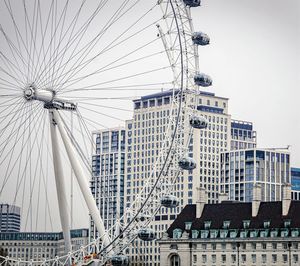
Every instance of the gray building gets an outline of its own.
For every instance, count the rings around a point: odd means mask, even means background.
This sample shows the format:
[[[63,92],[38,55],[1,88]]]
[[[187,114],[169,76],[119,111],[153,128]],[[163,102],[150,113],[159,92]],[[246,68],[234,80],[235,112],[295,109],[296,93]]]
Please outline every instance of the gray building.
[[[62,232],[12,232],[8,233],[0,233],[0,245],[8,256],[13,259],[30,260],[30,259],[42,261],[42,260],[47,259],[55,258],[57,256],[61,256],[65,255],[64,240]],[[71,231],[71,242],[73,250],[79,250],[81,246],[86,246],[89,242],[89,229],[76,229]],[[17,262],[16,265],[20,265]]]
[[[125,130],[122,128],[114,128],[107,130],[94,131],[93,136],[95,143],[92,159],[93,174],[90,185],[92,193],[96,200],[97,205],[104,223],[105,228],[109,228],[116,223],[117,220],[123,215],[124,209],[124,178],[125,156]],[[98,237],[97,231],[92,220],[91,221],[91,227],[90,237],[93,239]]]
[[[14,205],[4,204],[0,204],[0,232],[19,232],[20,230],[21,222],[20,209],[21,208]]]
[[[291,201],[290,190],[290,186],[285,186],[283,201],[271,202],[262,202],[260,196],[261,186],[255,186],[256,196],[252,203],[224,201],[218,204],[206,204],[207,198],[205,189],[198,189],[198,200],[196,204],[187,205],[177,217],[173,224],[169,228],[163,238],[159,240],[161,260],[160,266],[184,266],[188,265],[195,266],[211,266],[215,265],[230,266],[234,265],[247,266],[259,265],[264,266],[274,265],[278,266],[299,265],[300,261],[299,247],[300,243],[300,220],[299,216],[300,208],[300,201]]]
[[[261,184],[262,188],[262,199],[265,201],[270,201],[281,200],[282,196],[282,187],[284,183],[291,183],[290,172],[290,156],[289,152],[276,150],[260,149],[244,149],[242,150],[223,152],[221,155],[221,167],[220,192],[228,194],[229,200],[234,200],[238,201],[251,202],[253,198],[253,190],[254,184]]]
[[[257,143],[256,132],[253,128],[253,124],[252,122],[237,120],[231,120],[231,138],[230,149],[232,150],[247,149],[256,148]]]

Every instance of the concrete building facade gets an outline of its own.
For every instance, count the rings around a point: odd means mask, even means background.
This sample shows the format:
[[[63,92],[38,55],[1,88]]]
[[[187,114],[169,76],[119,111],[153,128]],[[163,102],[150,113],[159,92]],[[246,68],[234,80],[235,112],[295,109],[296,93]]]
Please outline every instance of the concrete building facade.
[[[242,149],[244,150],[228,151],[221,154],[221,169],[220,192],[228,194],[229,200],[232,200],[246,202],[251,202],[253,198],[253,188],[255,183],[262,184],[262,199],[265,201],[270,201],[281,200],[282,196],[282,187],[284,183],[291,183],[290,168],[290,156],[289,152],[264,149]]]
[[[209,201],[215,203],[218,199],[218,191],[220,160],[220,152],[227,150],[230,145],[230,136],[231,118],[228,112],[228,98],[219,97],[212,93],[200,92],[196,98],[197,110],[196,112],[198,116],[204,116],[208,121],[208,128],[201,130],[195,130],[188,149],[188,156],[194,158],[197,163],[197,168],[193,171],[186,171],[181,173],[178,177],[173,194],[180,199],[180,203],[178,207],[173,209],[161,208],[151,225],[159,239],[178,214],[186,204],[190,204],[195,201],[196,194],[195,187],[201,184],[207,189]],[[143,186],[145,180],[152,172],[151,166],[155,161],[161,149],[170,114],[170,107],[172,100],[172,91],[166,91],[164,92],[146,96],[134,101],[134,114],[132,120],[127,121],[126,126],[127,151],[126,156],[125,199],[126,205],[128,208]],[[138,239],[130,248],[128,252],[132,265],[160,265],[159,246],[154,242],[144,242]],[[187,116],[186,120],[188,125],[189,120]]]
[[[238,202],[224,202],[217,204],[206,204],[207,197],[204,189],[199,189],[198,200],[196,204],[188,205],[183,209],[162,239],[158,241],[160,245],[161,261],[161,266],[184,266],[188,265],[197,266],[231,266],[235,265],[246,266],[259,265],[263,266],[276,265],[299,265],[300,253],[299,255],[300,235],[300,219],[298,214],[300,210],[300,202],[295,201],[291,201],[290,192],[290,186],[285,186],[284,192],[283,202],[261,202],[260,195],[261,186],[256,186],[256,196],[253,203]]]
[[[57,256],[62,256],[66,254],[65,252],[63,234],[62,232],[57,233],[53,232],[50,233],[46,232],[12,232],[8,233],[0,233],[0,245],[4,250],[9,257],[24,260],[39,260],[55,258]],[[71,242],[73,250],[79,250],[81,246],[86,246],[89,242],[89,229],[77,229],[75,230],[71,230]]]

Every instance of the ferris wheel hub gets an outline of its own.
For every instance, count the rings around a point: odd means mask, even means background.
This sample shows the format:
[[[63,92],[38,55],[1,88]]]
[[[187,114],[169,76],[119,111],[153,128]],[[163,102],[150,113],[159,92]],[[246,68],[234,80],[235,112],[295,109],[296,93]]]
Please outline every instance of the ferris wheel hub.
[[[35,86],[35,84],[30,84],[25,88],[23,92],[24,94],[24,98],[28,101],[36,100],[41,102],[44,103],[44,108],[49,109],[69,110],[73,111],[77,109],[77,105],[74,103],[64,99],[57,97],[55,91],[50,89],[40,89]]]

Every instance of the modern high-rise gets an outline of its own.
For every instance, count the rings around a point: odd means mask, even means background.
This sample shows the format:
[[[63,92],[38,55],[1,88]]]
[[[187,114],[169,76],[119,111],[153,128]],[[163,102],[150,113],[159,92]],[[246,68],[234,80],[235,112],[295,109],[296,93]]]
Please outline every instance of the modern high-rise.
[[[281,200],[282,196],[282,188],[283,184],[291,182],[290,169],[290,152],[270,149],[242,149],[244,150],[228,151],[221,154],[221,169],[220,192],[228,194],[229,200],[233,200],[245,202],[251,202],[253,198],[253,186],[257,183],[262,185],[262,201],[270,201]]]
[[[4,204],[0,204],[0,232],[19,232],[20,230],[21,220],[20,211],[20,207],[14,205]]]
[[[125,128],[113,128],[108,130],[101,130],[93,133],[93,137],[95,144],[92,159],[93,174],[90,186],[92,193],[96,200],[97,205],[104,223],[105,228],[109,228],[115,224],[116,220],[123,216],[124,208],[124,179],[125,157]],[[98,237],[97,231],[92,220],[91,221],[91,231],[90,233],[91,239]]]
[[[231,143],[230,148],[231,150],[246,149],[256,148],[256,131],[253,130],[253,123],[245,121],[237,120],[232,120],[231,123]]]
[[[295,200],[300,200],[300,168],[293,168],[292,166],[291,171],[291,176],[292,194],[292,199]]]
[[[220,159],[220,152],[229,149],[231,128],[231,118],[228,112],[228,98],[219,97],[212,93],[205,92],[201,92],[196,96],[197,106],[197,115],[205,117],[208,121],[208,127],[203,130],[194,130],[193,137],[188,148],[188,155],[196,160],[197,164],[197,168],[193,171],[186,171],[179,175],[174,190],[173,194],[180,199],[180,203],[178,207],[173,209],[167,209],[162,207],[151,224],[151,226],[156,232],[159,239],[168,227],[186,204],[190,204],[195,200],[196,194],[195,188],[201,184],[205,187],[208,192],[208,200],[212,203],[218,200],[218,190]],[[139,99],[134,101],[134,114],[132,120],[127,121],[126,125],[127,137],[127,159],[125,183],[125,198],[126,206],[130,206],[130,204],[141,190],[145,181],[151,173],[152,169],[151,166],[155,161],[161,149],[170,114],[170,107],[172,100],[172,91],[166,91],[156,94],[144,96]],[[140,240],[136,240],[130,248],[129,253],[132,265],[160,265],[159,248],[156,242],[144,242]]]

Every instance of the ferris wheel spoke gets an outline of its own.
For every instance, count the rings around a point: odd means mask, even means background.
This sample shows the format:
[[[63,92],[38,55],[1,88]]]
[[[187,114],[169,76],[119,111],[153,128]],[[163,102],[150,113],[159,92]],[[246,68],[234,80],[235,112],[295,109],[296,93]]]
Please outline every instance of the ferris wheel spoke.
[[[75,34],[73,37],[73,35],[79,16],[84,5],[86,1],[87,0],[84,0],[80,6],[80,7],[70,25],[67,30],[67,32],[63,35],[67,37],[67,33],[71,28],[71,32],[68,40],[67,43],[59,53],[57,52],[56,56],[53,58],[50,57],[48,62],[47,65],[48,71],[45,67],[44,69],[39,76],[39,78],[43,78],[43,76],[48,75],[49,77],[48,81],[52,81],[50,74],[51,69],[50,65],[55,64],[59,61],[59,65],[57,69],[61,68],[62,61],[64,58],[67,49],[70,49],[73,44],[75,44],[75,48],[73,48],[73,50],[72,54],[73,54],[81,41],[91,23],[101,9],[107,2],[102,0],[98,5],[96,9],[93,13],[81,27]],[[60,41],[62,42],[64,38]],[[71,27],[72,25],[73,23],[73,27]]]
[[[7,159],[7,157],[10,153],[10,157],[3,182],[0,191],[0,197],[7,182],[13,171],[13,168],[10,167],[12,160],[13,155],[17,144],[20,140],[22,135],[27,134],[24,132],[28,131],[28,126],[29,128],[30,123],[27,124],[29,124],[23,131],[20,137],[18,133],[17,133],[17,134],[15,141],[13,145],[8,152],[6,156],[3,156],[4,149],[2,149],[1,153],[0,158],[3,158],[0,163],[1,166]],[[29,133],[26,142],[21,148],[20,152],[13,163],[12,166],[14,166],[22,156],[23,148],[27,147],[28,149],[28,141],[30,141],[30,135]],[[23,122],[25,123],[30,122],[30,115],[28,115],[24,120]],[[38,113],[34,115],[34,119],[40,117],[39,115],[41,115]],[[20,125],[17,130],[17,132],[20,132],[19,131],[21,127]],[[10,141],[11,140],[8,140],[5,146],[5,148]],[[28,164],[28,160],[26,160],[26,165]]]
[[[8,140],[14,135],[15,135],[17,129],[14,129],[14,128],[17,123],[23,116],[27,116],[31,111],[32,110],[27,110],[25,114],[24,112],[21,116],[12,116],[8,122],[7,123],[5,122],[4,121],[12,115],[9,115],[5,118],[3,118],[2,123],[6,123],[5,125],[0,131],[0,138],[2,137],[7,129],[11,128],[11,131],[8,138],[9,139],[5,140],[1,143],[0,144],[0,148],[5,143],[7,143],[7,140]],[[22,109],[24,105],[24,102],[18,109],[18,111],[22,111]],[[19,127],[23,125],[26,121],[24,121],[20,123]],[[37,107],[38,106],[35,106],[35,110]]]
[[[144,18],[146,17],[151,10],[152,12],[153,6],[151,9],[146,12],[137,20],[122,32],[109,44],[101,50],[101,51],[91,58],[87,60],[82,62],[74,68],[72,68],[68,71],[66,72],[64,76],[68,74],[70,72],[74,73],[72,75],[67,78],[63,78],[66,80],[64,83],[60,82],[57,84],[62,83],[62,85],[57,89],[62,89],[63,85],[74,76],[88,65],[95,59],[100,56],[122,44],[127,41],[137,36],[142,33],[149,28],[157,23],[159,20],[156,21],[148,25],[137,31],[131,35],[122,40],[118,42],[116,42],[134,26]],[[135,52],[150,44],[151,44],[157,40],[155,38],[154,40],[143,46],[138,47],[134,52]],[[73,71],[77,70],[75,73]],[[102,69],[105,67],[101,68]]]
[[[67,80],[71,77],[73,72],[79,67],[80,67],[82,63],[85,67],[97,58],[99,55],[94,56],[90,59],[88,59],[86,63],[84,61],[89,54],[96,45],[111,26],[115,23],[128,12],[141,0],[138,0],[120,15],[121,11],[125,8],[129,1],[130,0],[125,0],[117,10],[111,18],[99,32],[96,36],[96,37],[91,40],[84,48],[80,49],[75,55],[75,57],[79,54],[81,55],[76,59],[75,63],[71,66],[71,76],[70,76],[65,80]],[[62,81],[58,82],[62,84]],[[72,58],[74,58],[72,54]],[[77,48],[76,46],[75,49]]]

